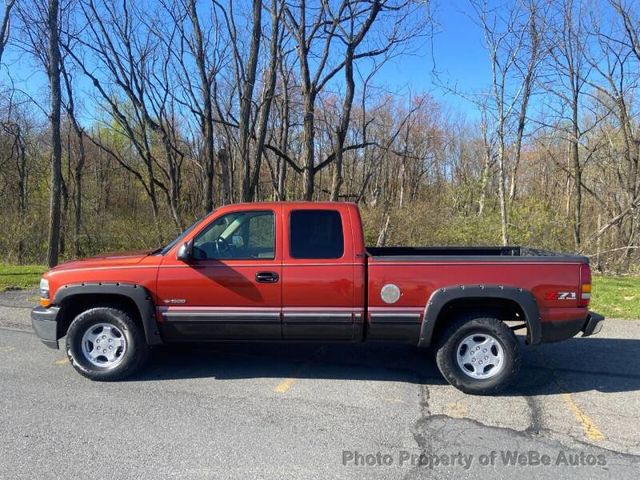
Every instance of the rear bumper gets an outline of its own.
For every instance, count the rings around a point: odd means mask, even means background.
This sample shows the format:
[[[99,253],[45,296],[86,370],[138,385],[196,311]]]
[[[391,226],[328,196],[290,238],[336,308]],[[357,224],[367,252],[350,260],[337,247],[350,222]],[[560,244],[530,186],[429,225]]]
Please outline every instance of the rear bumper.
[[[601,331],[603,323],[605,317],[601,315],[594,312],[589,312],[586,320],[581,330],[584,337],[599,333]]]
[[[583,337],[596,334],[602,329],[602,323],[605,319],[602,315],[590,311],[585,318],[583,317],[576,319],[546,322],[541,322],[542,338],[542,342],[554,342],[571,338],[583,331]]]
[[[36,334],[44,344],[51,348],[59,349],[57,331],[57,319],[60,309],[61,308],[53,306],[48,308],[38,307],[34,308],[31,313],[32,326]]]

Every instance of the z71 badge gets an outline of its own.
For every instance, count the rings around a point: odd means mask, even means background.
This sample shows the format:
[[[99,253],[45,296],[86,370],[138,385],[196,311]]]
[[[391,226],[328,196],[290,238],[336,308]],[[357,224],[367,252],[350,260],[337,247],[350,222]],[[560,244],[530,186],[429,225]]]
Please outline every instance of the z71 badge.
[[[557,297],[558,300],[576,300],[577,298],[576,292],[558,292]]]
[[[573,291],[567,292],[550,291],[545,294],[545,300],[549,301],[560,300],[577,300],[577,293]]]

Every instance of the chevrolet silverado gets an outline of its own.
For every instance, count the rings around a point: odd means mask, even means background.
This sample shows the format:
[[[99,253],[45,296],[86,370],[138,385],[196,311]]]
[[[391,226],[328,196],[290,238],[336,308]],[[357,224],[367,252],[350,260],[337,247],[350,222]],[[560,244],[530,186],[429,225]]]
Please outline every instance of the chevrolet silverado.
[[[34,330],[45,344],[56,349],[63,336],[71,365],[81,374],[93,380],[118,380],[135,372],[145,363],[151,347],[176,342],[235,341],[405,342],[432,350],[444,379],[467,394],[491,394],[507,386],[519,370],[521,344],[533,345],[567,339],[581,332],[585,337],[599,331],[603,317],[588,310],[591,288],[591,275],[587,258],[519,247],[408,247],[366,248],[358,206],[350,203],[283,202],[230,205],[219,208],[189,228],[166,247],[150,252],[109,255],[64,263],[45,273],[40,284],[40,305],[31,312]],[[524,342],[520,342],[514,332],[522,330]]]

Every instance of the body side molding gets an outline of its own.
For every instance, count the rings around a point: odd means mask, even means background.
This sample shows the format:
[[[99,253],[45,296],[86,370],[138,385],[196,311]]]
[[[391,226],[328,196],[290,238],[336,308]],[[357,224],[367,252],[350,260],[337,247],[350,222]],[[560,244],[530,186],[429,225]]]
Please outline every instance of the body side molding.
[[[143,327],[146,340],[149,345],[157,345],[163,343],[155,318],[155,307],[152,299],[149,293],[144,287],[135,284],[116,282],[112,283],[106,282],[87,282],[85,283],[71,284],[62,286],[58,289],[54,297],[53,303],[59,305],[65,300],[76,295],[96,295],[103,294],[124,296],[130,299],[134,302],[138,309]]]
[[[497,285],[456,285],[437,289],[430,297],[425,307],[418,346],[427,348],[431,345],[434,328],[441,311],[449,302],[460,299],[467,299],[471,301],[475,299],[482,300],[496,299],[512,301],[519,305],[524,314],[527,327],[527,343],[532,344],[538,344],[541,340],[541,329],[539,308],[536,300],[532,293],[521,288]]]

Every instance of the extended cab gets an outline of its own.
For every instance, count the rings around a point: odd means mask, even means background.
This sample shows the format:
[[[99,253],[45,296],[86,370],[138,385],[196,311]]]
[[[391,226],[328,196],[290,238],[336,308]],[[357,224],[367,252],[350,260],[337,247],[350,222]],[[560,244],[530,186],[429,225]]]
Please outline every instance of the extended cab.
[[[32,311],[33,328],[44,343],[57,349],[59,339],[66,336],[66,351],[73,366],[84,376],[96,380],[116,380],[131,374],[143,364],[151,346],[184,341],[292,341],[351,342],[374,341],[404,342],[434,349],[439,370],[450,383],[465,392],[483,394],[495,392],[510,382],[520,366],[520,344],[513,331],[521,329],[528,345],[567,339],[583,331],[584,337],[599,331],[603,317],[587,310],[592,286],[588,259],[519,247],[412,248],[408,247],[366,248],[359,211],[356,204],[291,202],[229,205],[216,210],[158,251],[104,256],[65,263],[45,273],[40,284],[40,305]]]

